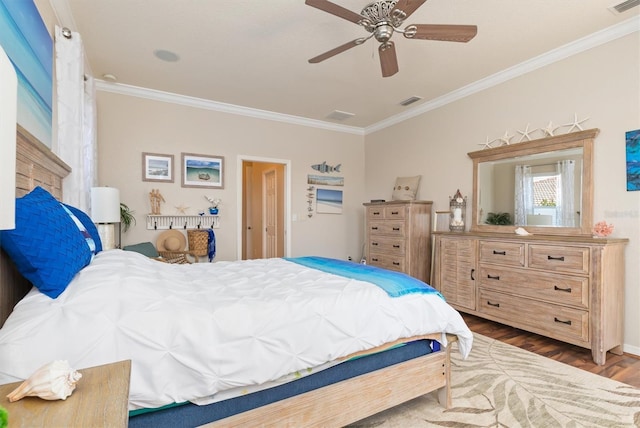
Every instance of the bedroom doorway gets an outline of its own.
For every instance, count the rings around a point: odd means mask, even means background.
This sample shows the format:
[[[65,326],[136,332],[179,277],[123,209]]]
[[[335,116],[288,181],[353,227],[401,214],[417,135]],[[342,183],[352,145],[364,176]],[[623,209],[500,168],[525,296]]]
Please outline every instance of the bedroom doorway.
[[[288,231],[290,227],[289,217],[290,203],[290,162],[286,160],[245,156],[239,156],[238,161],[238,185],[239,217],[238,222],[240,226],[238,232],[238,258],[243,260],[276,257],[284,257],[289,256],[290,242]]]

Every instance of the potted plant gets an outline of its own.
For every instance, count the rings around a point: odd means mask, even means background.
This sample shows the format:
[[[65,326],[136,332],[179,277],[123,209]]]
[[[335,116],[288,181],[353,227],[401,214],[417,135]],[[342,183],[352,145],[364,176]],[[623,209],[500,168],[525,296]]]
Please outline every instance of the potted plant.
[[[120,202],[120,216],[122,231],[126,233],[131,226],[136,224],[136,220],[134,216],[134,211],[129,208],[126,204]]]
[[[485,223],[493,225],[511,225],[512,223],[509,213],[503,212],[496,212],[498,213],[489,212],[487,216]]]

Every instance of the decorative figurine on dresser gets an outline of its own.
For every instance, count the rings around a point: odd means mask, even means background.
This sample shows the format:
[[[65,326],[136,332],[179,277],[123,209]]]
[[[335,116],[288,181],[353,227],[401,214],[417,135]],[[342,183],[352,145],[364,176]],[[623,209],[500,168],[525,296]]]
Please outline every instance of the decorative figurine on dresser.
[[[420,176],[413,177],[399,177],[396,181],[391,202],[377,202],[365,203],[365,258],[369,264],[391,270],[402,272],[428,283],[430,275],[431,247],[431,219],[432,201],[416,201],[415,197],[420,178]]]
[[[448,302],[458,310],[589,349],[595,362],[601,365],[605,363],[606,353],[622,354],[624,301],[624,252],[627,238],[593,237],[593,144],[599,130],[593,129],[468,153],[473,162],[474,190],[469,232],[434,232],[434,257],[432,284],[443,293]],[[531,189],[522,189],[534,180],[521,179],[522,170],[559,177],[565,183],[554,190],[560,204],[527,204],[522,195],[543,191],[531,185]],[[512,225],[490,221],[491,213],[509,213],[503,217],[514,220]],[[544,187],[545,196],[549,202],[549,189]],[[573,164],[571,171],[566,171],[565,164]]]

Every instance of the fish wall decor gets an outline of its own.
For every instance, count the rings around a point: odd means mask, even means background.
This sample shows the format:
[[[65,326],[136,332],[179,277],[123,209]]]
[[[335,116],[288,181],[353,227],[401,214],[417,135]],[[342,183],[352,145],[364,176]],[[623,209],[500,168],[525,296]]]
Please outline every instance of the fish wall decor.
[[[334,166],[327,165],[327,164],[326,160],[320,164],[315,164],[310,167],[322,173],[340,172],[341,164]]]

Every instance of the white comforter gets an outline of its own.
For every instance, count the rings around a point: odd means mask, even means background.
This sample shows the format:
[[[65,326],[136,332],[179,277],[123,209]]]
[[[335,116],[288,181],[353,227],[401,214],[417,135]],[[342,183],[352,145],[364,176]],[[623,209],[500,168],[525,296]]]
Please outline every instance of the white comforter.
[[[0,384],[25,379],[41,366],[56,359],[68,360],[72,367],[79,369],[126,359],[133,360],[129,408],[154,407],[211,396],[219,391],[272,381],[290,373],[319,365],[343,356],[404,337],[437,332],[458,334],[461,354],[466,357],[471,347],[472,335],[459,314],[436,295],[412,294],[392,299],[376,285],[320,272],[280,259],[174,265],[157,262],[136,253],[113,250],[100,253],[77,275],[63,294],[53,300],[34,289],[18,304],[0,332]]]

